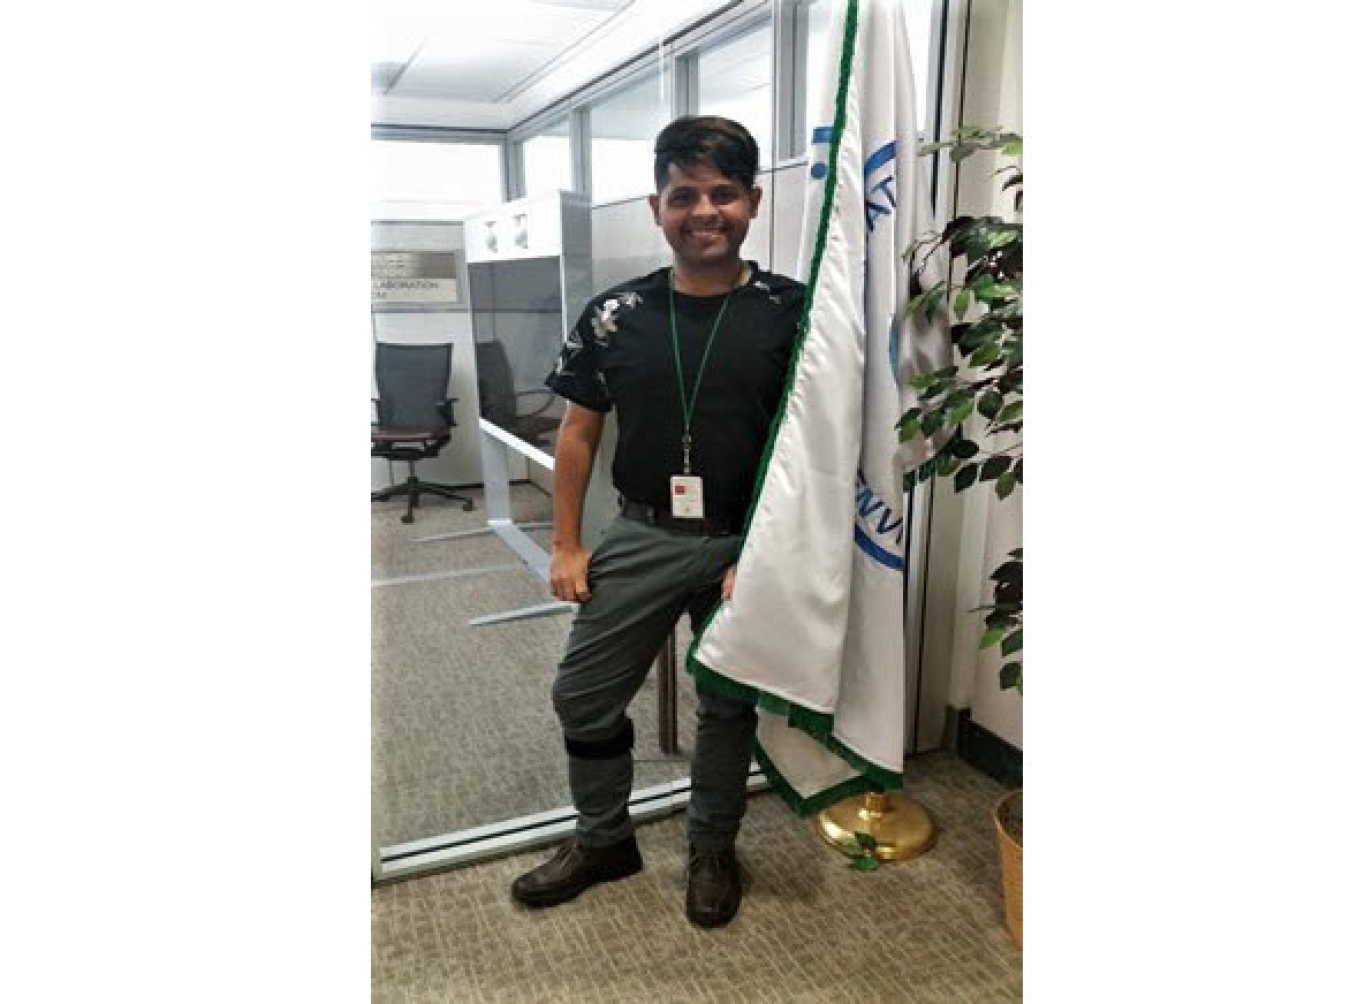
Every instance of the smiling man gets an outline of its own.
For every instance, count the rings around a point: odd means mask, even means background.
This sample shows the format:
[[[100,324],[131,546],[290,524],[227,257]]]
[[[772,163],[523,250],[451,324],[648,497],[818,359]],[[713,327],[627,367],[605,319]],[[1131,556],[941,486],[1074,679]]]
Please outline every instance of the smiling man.
[[[547,384],[569,401],[555,452],[554,531],[550,576],[555,597],[580,603],[554,685],[553,701],[562,726],[577,824],[575,835],[550,860],[515,880],[511,892],[517,901],[536,908],[566,902],[596,883],[627,877],[643,867],[627,805],[633,778],[633,723],[625,713],[668,635],[686,611],[697,631],[721,599],[729,603],[758,465],[781,399],[802,309],[804,286],[741,259],[740,250],[759,208],[758,147],[744,127],[728,119],[709,116],[676,119],[656,137],[652,213],[672,251],[672,265],[608,290],[591,300],[569,334]],[[742,887],[734,847],[746,803],[746,783],[756,727],[755,707],[701,686],[687,826],[690,850],[686,910],[689,920],[705,928],[726,924],[739,908]],[[621,499],[621,511],[592,555],[581,547],[582,503],[608,411],[617,413],[618,437],[612,475]]]

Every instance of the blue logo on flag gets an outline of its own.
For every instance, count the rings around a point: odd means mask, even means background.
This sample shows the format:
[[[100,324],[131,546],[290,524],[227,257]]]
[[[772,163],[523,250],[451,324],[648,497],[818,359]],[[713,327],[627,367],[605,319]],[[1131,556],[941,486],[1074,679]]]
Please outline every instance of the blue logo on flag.
[[[894,162],[896,152],[895,141],[884,145],[868,157],[864,165],[863,176],[866,195],[864,201],[869,236],[880,217],[891,214],[896,206],[894,168],[890,169],[874,184],[868,179],[882,167]]]
[[[814,128],[811,142],[813,147],[818,147],[823,143],[826,147],[824,154],[828,157],[828,146],[831,140],[832,132],[832,126],[822,126]],[[810,171],[812,178],[819,180],[825,178],[828,172],[828,164],[822,161],[818,161],[812,164]]]
[[[893,212],[896,208],[895,179],[893,168],[873,183],[871,176],[880,169],[894,162],[896,155],[896,141],[890,141],[879,148],[866,158],[863,168],[864,187],[865,191],[864,202],[869,236],[880,218]],[[832,136],[832,126],[817,126],[812,133],[813,158],[817,158],[811,165],[810,174],[813,179],[822,180],[828,175],[828,151]]]
[[[881,497],[875,494],[859,476],[857,487],[854,538],[855,545],[865,554],[886,567],[898,571],[903,571],[905,567],[903,555],[903,518],[892,510]]]

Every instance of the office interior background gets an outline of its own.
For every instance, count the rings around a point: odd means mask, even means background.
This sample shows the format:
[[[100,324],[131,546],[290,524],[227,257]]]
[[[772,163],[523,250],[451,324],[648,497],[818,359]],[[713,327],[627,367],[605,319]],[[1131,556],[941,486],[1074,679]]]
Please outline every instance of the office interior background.
[[[652,872],[616,901],[528,924],[504,906],[506,883],[538,849],[371,885],[382,843],[373,757],[372,619],[382,578],[522,563],[489,538],[440,552],[408,547],[404,569],[371,567],[379,520],[419,535],[470,529],[481,515],[429,500],[410,528],[362,495],[389,475],[367,465],[372,326],[371,211],[372,27],[359,13],[316,2],[206,10],[135,0],[126,4],[29,7],[13,20],[0,70],[9,85],[6,225],[14,248],[5,405],[12,441],[68,448],[13,460],[19,488],[6,494],[6,753],[9,938],[6,989],[22,1000],[204,1000],[519,999],[521,975],[543,978],[542,998],[597,988],[727,999],[781,977],[780,999],[886,995],[876,966],[901,967],[930,996],[960,969],[994,984],[1024,962],[1028,1000],[1316,1000],[1336,997],[1346,879],[1339,813],[1341,571],[1347,558],[1333,438],[1342,399],[1330,255],[1341,218],[1334,139],[1343,29],[1333,8],[1280,12],[1207,0],[1160,9],[1104,4],[1025,4],[1034,325],[1033,482],[1025,514],[1034,674],[1026,710],[1029,806],[1034,803],[1024,960],[1007,949],[987,847],[988,799],[1005,787],[943,747],[914,754],[914,788],[943,826],[935,850],[907,865],[854,876],[768,792],[751,797],[746,913],[718,939],[695,937],[680,913],[680,814],[648,820],[639,830]],[[970,0],[964,102],[997,105],[1001,29],[980,30],[988,8]],[[931,499],[927,600],[980,574],[936,552],[949,507]],[[530,577],[481,575],[473,618],[519,605]],[[528,467],[510,489],[520,523],[547,518],[545,472]],[[428,806],[426,834],[458,826]],[[963,500],[960,525],[992,530]],[[979,711],[980,727],[1006,738],[994,715]],[[610,72],[588,63],[575,88]],[[452,453],[466,445],[464,400]],[[929,927],[957,914],[974,928]],[[628,936],[630,957],[604,952]]]
[[[559,999],[634,999],[644,978],[674,981],[654,999],[776,999],[800,976],[768,976],[730,998],[714,983],[684,983],[668,958],[634,966],[629,945],[613,945],[606,979],[591,986],[561,961],[567,952],[513,946],[495,951],[464,936],[419,940],[421,961],[408,961],[407,929],[393,920],[427,888],[472,889],[506,910],[506,871],[523,867],[571,827],[565,769],[548,692],[571,612],[546,610],[552,442],[562,404],[539,390],[563,335],[590,294],[669,263],[669,250],[650,215],[652,140],[667,120],[682,114],[721,114],[744,123],[760,145],[763,201],[741,255],[796,279],[811,131],[807,96],[818,90],[830,5],[824,0],[670,3],[526,0],[477,16],[462,8],[440,17],[421,4],[385,3],[372,78],[372,362],[382,344],[452,344],[450,387],[457,424],[440,454],[417,462],[417,477],[451,487],[474,507],[432,495],[413,510],[404,496],[384,494],[407,478],[407,465],[376,455],[372,464],[372,777],[375,993],[380,1000],[458,992],[528,1000],[540,983],[519,965],[526,956],[569,985]],[[918,488],[909,499],[907,549],[907,697],[911,785],[945,808],[932,868],[942,870],[941,855],[984,863],[953,878],[944,891],[978,913],[934,924],[920,956],[930,975],[906,991],[896,963],[872,967],[884,999],[1015,999],[1020,957],[1002,927],[1002,895],[988,811],[997,792],[1020,785],[1021,696],[999,688],[996,652],[980,652],[981,621],[972,614],[989,573],[1020,540],[1020,508],[939,483]],[[961,123],[1020,129],[1021,3],[903,0],[923,135],[946,137]],[[694,694],[686,674],[661,663],[638,695],[634,816],[652,831],[675,826],[687,792]],[[938,218],[1012,210],[988,153],[955,165],[946,157],[923,161]],[[606,478],[613,434],[611,422],[587,504],[588,525],[607,521],[615,506]],[[443,263],[437,292],[407,292],[410,258]],[[833,855],[802,820],[774,817],[808,842],[784,853]],[[759,934],[789,930],[799,919],[787,909],[759,917]],[[808,964],[821,992],[847,968]],[[691,636],[686,620],[673,638],[676,668]],[[757,812],[776,811],[768,793],[751,798]],[[967,945],[955,952],[942,940],[955,932]],[[502,412],[501,378],[514,402]],[[372,399],[381,393],[372,364]]]

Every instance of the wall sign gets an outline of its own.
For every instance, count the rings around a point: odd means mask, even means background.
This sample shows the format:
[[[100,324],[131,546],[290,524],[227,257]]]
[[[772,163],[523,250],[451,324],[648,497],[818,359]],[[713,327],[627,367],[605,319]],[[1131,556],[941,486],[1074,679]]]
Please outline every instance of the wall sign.
[[[372,251],[371,300],[373,306],[384,305],[446,306],[461,304],[455,252],[405,251]]]

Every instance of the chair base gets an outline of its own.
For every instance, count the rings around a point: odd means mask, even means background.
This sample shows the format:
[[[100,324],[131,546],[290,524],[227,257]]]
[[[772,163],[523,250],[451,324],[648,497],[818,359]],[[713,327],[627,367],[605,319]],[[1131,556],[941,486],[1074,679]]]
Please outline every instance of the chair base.
[[[435,483],[422,481],[411,474],[405,482],[371,493],[371,501],[383,501],[393,497],[404,496],[408,497],[408,505],[404,515],[399,519],[406,524],[414,523],[414,509],[418,506],[421,495],[434,495],[453,501],[461,501],[463,511],[468,512],[473,510],[474,506],[473,500],[455,492],[447,486]]]

